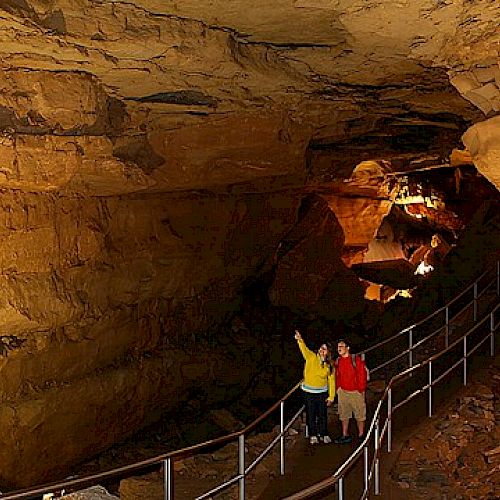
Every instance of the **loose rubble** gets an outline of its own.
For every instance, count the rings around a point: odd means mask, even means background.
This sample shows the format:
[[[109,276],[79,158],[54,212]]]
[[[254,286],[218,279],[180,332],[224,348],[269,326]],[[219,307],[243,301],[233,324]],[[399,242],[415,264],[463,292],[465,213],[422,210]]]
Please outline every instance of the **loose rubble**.
[[[408,441],[402,451],[391,475],[401,489],[410,491],[408,495],[412,498],[467,499],[497,499],[500,486],[500,430],[498,426],[500,407],[497,394],[500,388],[500,367],[492,365],[481,371],[481,376],[474,382],[463,388],[455,401],[445,407],[435,418],[424,423]]]
[[[106,489],[101,486],[94,486],[80,491],[66,495],[60,498],[67,500],[114,500],[114,499],[118,500],[118,497],[110,494]],[[47,500],[50,498],[56,498],[54,497],[47,497]]]
[[[175,496],[179,498],[193,498],[230,479],[237,475],[238,467],[238,444],[236,440],[210,453],[177,460],[173,464]],[[164,500],[163,471],[158,471],[147,475],[122,480],[120,484],[120,500]],[[249,475],[246,481],[246,499],[257,499],[270,481],[279,474],[279,443],[274,448],[266,458],[255,467],[254,473]],[[271,431],[252,435],[246,440],[245,451],[245,461],[247,468],[266,447],[279,433],[279,427],[275,426]],[[304,434],[304,423],[298,421],[288,431],[285,438],[287,450],[294,446]],[[237,497],[237,485],[229,487],[216,498],[229,500]]]

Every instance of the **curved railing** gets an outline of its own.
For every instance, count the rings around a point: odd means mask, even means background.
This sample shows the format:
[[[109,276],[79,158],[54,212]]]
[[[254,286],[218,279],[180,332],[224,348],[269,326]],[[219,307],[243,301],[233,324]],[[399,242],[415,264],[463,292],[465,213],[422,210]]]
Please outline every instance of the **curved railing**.
[[[500,295],[500,282],[497,266],[497,276],[489,282],[479,294],[477,283],[488,275],[485,273],[472,285],[443,308],[434,313],[440,313],[461,298],[472,287],[474,291],[474,299],[452,318],[456,319],[465,311],[468,306],[472,307],[472,324],[465,333],[450,342],[449,328],[446,328],[445,347],[422,361],[412,365],[391,377],[376,407],[365,437],[359,445],[331,476],[286,498],[285,500],[295,500],[304,499],[323,492],[328,489],[336,488],[339,500],[343,500],[346,477],[356,464],[363,460],[363,479],[364,487],[361,499],[368,498],[373,484],[375,496],[380,494],[380,455],[384,438],[387,438],[387,451],[391,452],[392,442],[392,429],[394,413],[416,397],[426,392],[428,397],[428,415],[431,416],[433,411],[433,387],[461,365],[463,369],[463,384],[467,385],[467,363],[469,358],[489,340],[489,354],[494,357],[495,349],[495,333],[500,323],[494,315],[500,315],[500,304],[498,304],[478,321],[478,299],[495,284],[495,296]],[[401,390],[403,397],[398,403],[394,404],[395,390],[401,382],[406,382]],[[461,347],[461,355],[450,366],[448,354],[452,354],[457,347]],[[433,369],[440,360],[446,361],[446,366],[437,377]],[[439,329],[412,346],[414,348],[438,334]],[[394,336],[399,336],[406,331],[410,332],[414,325]],[[423,379],[417,377],[419,371],[425,371]],[[405,388],[410,388],[409,393],[405,395]],[[373,449],[368,445],[373,439]],[[470,340],[475,342],[471,348]],[[386,405],[386,410],[384,415],[384,405]]]
[[[367,354],[377,352],[383,347],[386,352],[391,343],[396,343],[393,348],[398,353],[372,367],[370,371],[372,375],[384,370],[386,376],[392,364],[395,373],[392,377],[384,376],[390,381],[376,409],[365,439],[332,476],[288,498],[305,498],[338,484],[339,498],[343,498],[343,482],[346,474],[363,454],[364,466],[365,497],[372,480],[375,480],[375,491],[378,487],[378,463],[381,443],[387,431],[389,437],[387,444],[390,451],[391,441],[392,412],[426,389],[429,393],[429,400],[431,406],[432,386],[442,379],[444,375],[435,380],[431,379],[429,383],[402,402],[392,405],[392,389],[394,384],[403,377],[410,376],[424,366],[432,367],[432,358],[419,363],[414,364],[414,358],[420,348],[431,339],[443,334],[445,349],[440,356],[454,348],[460,340],[466,343],[467,336],[472,334],[473,329],[457,340],[450,341],[453,335],[453,323],[467,308],[471,307],[474,322],[479,326],[485,321],[477,322],[482,297],[494,283],[496,295],[500,295],[500,263],[495,267],[494,277],[484,284],[484,280],[491,276],[491,270],[484,273],[472,284],[450,302],[422,320],[360,352],[364,359]],[[104,472],[52,483],[0,495],[0,500],[17,500],[35,498],[48,493],[65,490],[74,491],[91,485],[102,484],[111,479],[125,478],[148,470],[153,466],[163,465],[165,499],[170,500],[174,498],[173,483],[173,462],[179,459],[193,456],[236,440],[238,441],[238,473],[226,481],[197,497],[197,500],[208,498],[229,487],[238,484],[239,498],[243,500],[245,496],[245,478],[264,457],[279,443],[280,447],[280,475],[285,474],[285,436],[288,430],[302,414],[304,407],[295,412],[289,421],[285,421],[285,404],[300,387],[300,381],[270,408],[242,430],[211,440]],[[279,432],[249,466],[245,462],[245,438],[261,424],[280,408]],[[423,336],[419,330],[428,322],[432,323],[441,313],[444,317],[442,326]],[[384,400],[388,405],[388,416],[380,433],[380,416]],[[452,309],[458,303],[473,290],[473,298],[457,312]],[[493,311],[486,317],[491,317],[490,339],[492,351],[494,347],[494,315]],[[372,462],[369,468],[368,440],[374,436],[374,449]],[[464,346],[464,356],[461,360],[466,371],[466,358],[479,347],[475,346],[468,354]],[[399,364],[407,356],[408,368],[398,371]],[[401,351],[401,343],[405,341],[407,336],[408,347]]]

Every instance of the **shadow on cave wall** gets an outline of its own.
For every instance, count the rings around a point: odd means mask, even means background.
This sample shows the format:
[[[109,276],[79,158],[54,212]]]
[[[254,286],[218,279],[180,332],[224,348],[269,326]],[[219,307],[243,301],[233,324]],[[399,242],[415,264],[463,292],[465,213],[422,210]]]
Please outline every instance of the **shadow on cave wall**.
[[[500,201],[488,201],[477,211],[453,249],[431,275],[422,281],[411,301],[402,298],[393,300],[373,314],[372,327],[366,328],[366,308],[361,315],[340,309],[337,317],[323,317],[318,312],[273,305],[269,296],[269,291],[276,277],[276,262],[272,260],[262,264],[260,271],[242,285],[239,306],[224,323],[198,341],[194,355],[202,358],[214,350],[223,350],[241,362],[242,370],[260,367],[245,387],[214,383],[209,394],[195,390],[187,394],[181,410],[182,418],[175,415],[165,415],[163,419],[126,442],[115,446],[79,469],[79,473],[102,470],[132,456],[137,459],[144,458],[226,434],[229,430],[219,426],[211,417],[214,411],[228,410],[240,427],[249,423],[278,400],[301,378],[303,365],[293,334],[295,328],[300,328],[309,346],[315,348],[326,340],[333,342],[342,336],[351,339],[356,349],[361,349],[390,334],[394,333],[425,316],[461,291],[487,266],[493,264],[500,256]],[[286,410],[292,413],[301,403],[300,392]],[[267,430],[276,423],[276,419],[265,423],[262,429]],[[244,360],[251,360],[246,369]]]

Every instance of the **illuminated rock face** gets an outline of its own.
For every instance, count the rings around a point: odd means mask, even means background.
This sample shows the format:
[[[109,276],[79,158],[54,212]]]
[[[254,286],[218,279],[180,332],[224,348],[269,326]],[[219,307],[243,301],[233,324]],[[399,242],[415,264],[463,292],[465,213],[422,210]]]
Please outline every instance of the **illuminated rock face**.
[[[493,184],[498,187],[500,186],[500,117],[498,116],[472,126],[463,136],[463,141],[470,152],[474,163],[484,176]]]
[[[56,461],[63,469],[136,430],[170,408],[183,390],[225,375],[205,371],[203,365],[190,380],[177,375],[184,358],[176,351],[161,357],[157,352],[183,339],[195,339],[221,321],[236,305],[241,284],[278,251],[278,244],[295,224],[304,186],[348,179],[359,161],[375,158],[412,158],[428,151],[438,154],[449,152],[469,123],[498,112],[498,9],[495,2],[377,1],[373,0],[227,1],[46,2],[9,0],[0,4],[0,232],[0,395],[1,401],[0,480],[6,484],[30,483],[49,477]],[[323,270],[310,295],[301,297],[290,283],[289,269],[302,276],[301,259],[312,256],[319,240],[303,241],[280,262],[271,293],[276,303],[331,312],[335,297],[358,289],[354,276],[343,266],[358,260],[391,205],[388,199],[357,198],[351,201],[328,194],[323,196],[335,215],[324,213],[327,252],[315,263]],[[478,166],[492,182],[498,182],[479,130],[470,147]],[[361,227],[350,214],[363,214]],[[305,266],[309,278],[317,272]]]
[[[1,255],[0,362],[1,425],[6,430],[0,438],[2,477],[4,484],[28,484],[66,474],[68,464],[79,462],[159,418],[167,410],[176,408],[189,394],[214,393],[214,380],[231,395],[245,384],[263,362],[256,348],[246,363],[221,351],[203,350],[207,332],[235,308],[240,285],[270,255],[293,221],[298,201],[292,196],[258,194],[209,196],[192,194],[149,194],[136,197],[82,198],[13,192],[2,195]],[[60,455],[64,460],[50,459]]]
[[[330,208],[327,202],[320,196],[312,196],[305,199],[301,210],[304,214],[281,242],[282,248],[278,249],[278,258],[275,278],[268,295],[276,306],[285,306],[293,310],[308,312],[319,312],[326,317],[332,316],[335,318],[348,317],[353,314],[362,302],[362,288],[357,277],[345,267],[341,259],[344,251],[344,241],[343,232],[335,213]],[[331,288],[333,282],[338,293],[332,296]],[[345,302],[350,302],[349,306],[345,307]]]

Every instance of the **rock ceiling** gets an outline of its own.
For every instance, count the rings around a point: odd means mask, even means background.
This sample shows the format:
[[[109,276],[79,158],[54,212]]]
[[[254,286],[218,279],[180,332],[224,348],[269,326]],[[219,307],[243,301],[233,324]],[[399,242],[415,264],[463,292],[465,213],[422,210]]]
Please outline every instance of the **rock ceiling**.
[[[312,311],[334,320],[341,314],[363,314],[366,305],[359,279],[342,262],[357,262],[392,207],[381,179],[405,170],[424,155],[442,162],[463,138],[476,167],[492,182],[500,186],[499,96],[500,4],[497,0],[181,0],[93,1],[83,0],[0,0],[0,403],[0,488],[66,476],[69,468],[177,407],[178,399],[196,391],[200,404],[227,399],[226,388],[236,391],[266,365],[266,350],[243,359],[214,357],[208,352],[189,362],[182,350],[188,341],[199,344],[238,307],[244,282],[270,266],[277,272],[269,294],[277,305]]]
[[[458,129],[458,136],[471,121],[478,121],[500,109],[500,70],[498,66],[500,5],[496,1],[434,0],[392,0],[202,1],[51,1],[5,0],[0,3],[0,127],[4,132],[0,145],[1,169],[0,186],[31,190],[60,190],[101,195],[149,190],[195,189],[284,176],[292,183],[305,176],[305,150],[312,145],[348,144],[370,133],[395,134],[400,129],[430,127],[437,137],[444,128]],[[335,171],[335,154],[327,163]],[[341,150],[336,158],[346,157]]]

